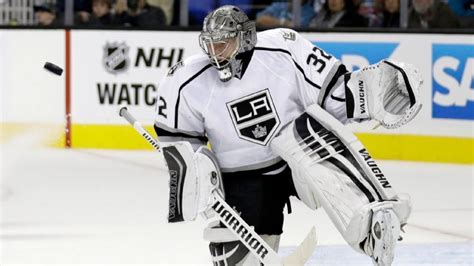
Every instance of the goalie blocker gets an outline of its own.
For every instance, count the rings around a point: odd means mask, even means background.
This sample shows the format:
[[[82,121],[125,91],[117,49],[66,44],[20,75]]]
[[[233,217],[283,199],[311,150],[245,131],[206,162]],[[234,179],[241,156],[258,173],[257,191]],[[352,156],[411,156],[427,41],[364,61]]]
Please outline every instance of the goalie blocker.
[[[198,214],[202,214],[206,218],[212,217],[211,206],[213,203],[211,193],[216,190],[223,195],[222,178],[218,165],[211,151],[204,146],[199,147],[195,153],[189,142],[183,141],[179,141],[163,147],[163,154],[170,174],[169,189],[169,208],[168,221],[172,223],[174,222],[189,221],[195,220]]]
[[[408,196],[397,194],[392,187],[390,183],[360,141],[342,124],[318,105],[311,105],[302,115],[283,129],[271,144],[273,151],[282,157],[291,167],[294,184],[299,197],[308,207],[315,209],[322,206],[348,244],[356,250],[371,256],[377,265],[390,265],[393,259],[394,246],[399,236],[401,225],[405,224],[411,211],[411,204]]]

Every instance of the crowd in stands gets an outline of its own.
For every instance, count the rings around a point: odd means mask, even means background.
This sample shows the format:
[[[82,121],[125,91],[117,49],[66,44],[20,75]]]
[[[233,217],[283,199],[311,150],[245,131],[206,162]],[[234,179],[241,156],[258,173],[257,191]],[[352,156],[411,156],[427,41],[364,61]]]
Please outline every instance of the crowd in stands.
[[[74,0],[74,25],[79,26],[88,26],[92,27],[113,26],[148,27],[156,27],[170,25],[172,15],[169,3],[173,4],[173,1],[132,0]],[[37,19],[38,25],[45,26],[52,26],[63,25],[65,5],[65,0],[58,0],[55,4],[51,3],[45,3],[34,6],[35,15]],[[150,5],[151,2],[157,3],[157,5]]]
[[[366,27],[400,28],[400,0],[301,0],[300,26],[306,28]],[[460,28],[462,27],[474,29],[474,0],[409,0],[410,6],[408,13],[408,28]],[[294,26],[292,20],[292,4],[285,1],[274,1],[272,4],[257,14],[256,19],[257,25],[261,27],[279,27],[281,26],[290,27]]]
[[[316,29],[321,28],[354,27],[371,27],[396,28],[400,27],[400,0],[300,0],[300,28]],[[95,27],[108,26],[143,27],[156,27],[179,24],[179,0],[74,0],[74,25]],[[286,27],[295,27],[293,20],[292,2],[283,0],[242,0],[238,1],[226,0],[198,0],[188,1],[189,17],[189,24],[194,26],[201,25],[204,18],[210,10],[225,4],[233,4],[242,8],[257,24],[261,28]],[[407,0],[409,4],[408,15],[408,28],[469,28],[474,29],[474,0]],[[55,26],[62,25],[64,16],[65,0],[56,0],[55,4],[49,3],[33,6],[38,25],[45,26]]]

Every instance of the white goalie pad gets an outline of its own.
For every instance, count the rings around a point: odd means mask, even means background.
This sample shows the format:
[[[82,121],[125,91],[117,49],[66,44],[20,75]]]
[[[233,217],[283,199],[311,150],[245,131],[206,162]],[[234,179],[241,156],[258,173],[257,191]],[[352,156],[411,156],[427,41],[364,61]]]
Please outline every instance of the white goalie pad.
[[[181,141],[163,147],[163,154],[167,164],[170,176],[169,187],[169,207],[168,222],[190,221],[195,220],[198,214],[202,214],[205,218],[209,218],[212,214],[211,207],[213,203],[211,195],[212,191],[217,190],[223,195],[222,179],[219,167],[210,150],[203,146],[195,152],[189,142]]]
[[[396,214],[401,224],[406,223],[411,210],[411,206],[409,198],[397,195],[383,173],[358,139],[337,120],[317,105],[312,105],[299,117],[282,130],[274,139],[271,144],[272,150],[283,158],[291,167],[295,187],[301,200],[313,209],[321,205],[347,242],[358,251],[363,252],[359,244],[367,238],[371,229],[371,217],[374,210],[384,209],[392,209]]]
[[[407,123],[413,119],[421,109],[420,94],[420,88],[423,82],[422,78],[419,72],[413,65],[388,60],[384,60],[376,64],[368,66],[360,70],[349,73],[345,75],[346,89],[346,101],[348,118],[360,121],[371,119],[377,120],[383,126],[390,129],[397,128]]]

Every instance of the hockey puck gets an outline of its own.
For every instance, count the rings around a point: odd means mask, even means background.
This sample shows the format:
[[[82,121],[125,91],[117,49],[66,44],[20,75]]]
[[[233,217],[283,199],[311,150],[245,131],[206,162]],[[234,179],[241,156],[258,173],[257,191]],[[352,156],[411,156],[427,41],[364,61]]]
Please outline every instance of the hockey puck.
[[[51,72],[59,76],[61,76],[63,71],[63,69],[56,65],[52,63],[48,62],[46,62],[44,66],[44,68],[50,72]]]

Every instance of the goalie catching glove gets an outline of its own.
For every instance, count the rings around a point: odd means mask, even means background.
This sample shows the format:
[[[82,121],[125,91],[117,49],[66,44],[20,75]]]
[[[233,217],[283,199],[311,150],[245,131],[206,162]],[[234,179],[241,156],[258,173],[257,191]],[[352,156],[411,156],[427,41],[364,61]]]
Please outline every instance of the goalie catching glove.
[[[212,214],[211,210],[212,200],[211,193],[216,190],[223,195],[222,179],[218,164],[210,150],[206,147],[202,146],[195,152],[189,142],[181,141],[162,147],[163,154],[167,164],[170,176],[169,185],[169,207],[168,222],[192,221],[196,219],[197,215],[201,214],[208,219]]]
[[[360,70],[349,73],[345,75],[347,113],[349,118],[360,121],[371,119],[377,120],[384,127],[390,129],[397,128],[407,123],[413,119],[421,109],[421,105],[419,97],[419,90],[422,83],[422,78],[418,70],[413,65],[386,60],[384,60],[374,65],[371,65]]]

